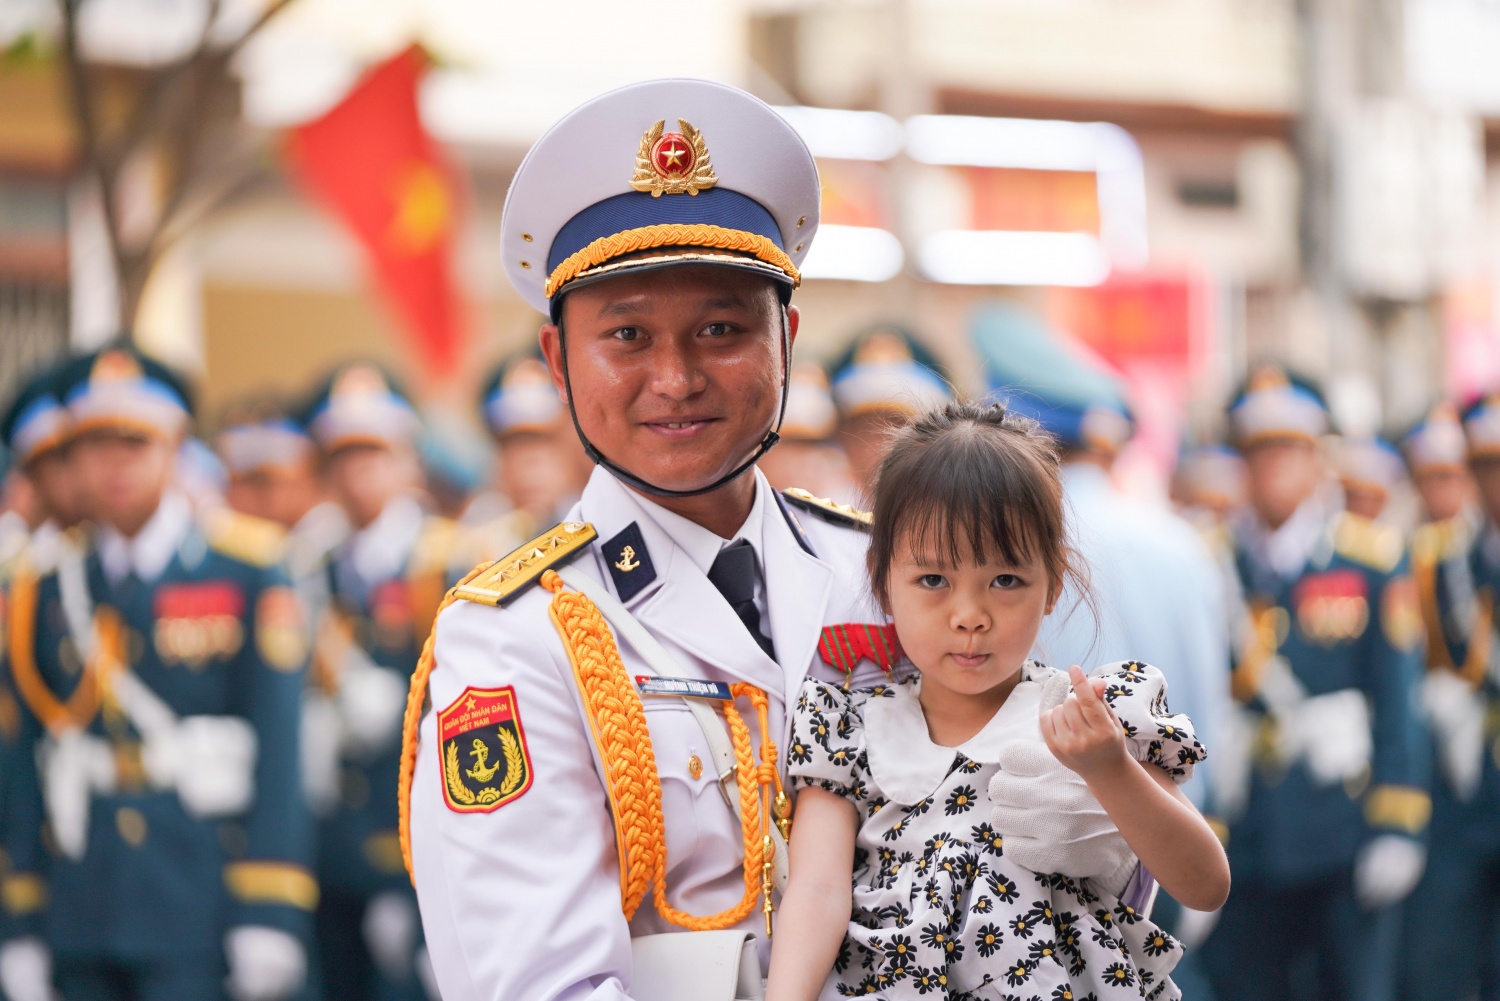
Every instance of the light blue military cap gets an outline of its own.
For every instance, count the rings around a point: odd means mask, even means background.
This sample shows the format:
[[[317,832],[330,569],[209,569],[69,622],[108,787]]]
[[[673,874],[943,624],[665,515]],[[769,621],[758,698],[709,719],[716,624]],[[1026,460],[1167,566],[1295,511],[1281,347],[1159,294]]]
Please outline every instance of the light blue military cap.
[[[330,454],[342,448],[360,445],[393,447],[413,444],[421,430],[421,421],[405,395],[378,366],[367,362],[356,362],[343,367],[330,376],[315,395],[305,422],[311,437],[323,451]]]
[[[59,396],[58,381],[60,370],[54,369],[34,375],[21,389],[0,419],[0,439],[9,451],[11,459],[17,466],[23,467],[68,442],[74,422]]]
[[[498,439],[525,432],[544,432],[554,430],[564,418],[564,406],[544,362],[533,354],[526,354],[506,361],[493,372],[481,394],[481,409],[484,420],[491,433]]]
[[[1236,446],[1242,450],[1266,441],[1304,440],[1315,442],[1330,430],[1329,412],[1321,394],[1310,382],[1292,377],[1278,366],[1264,366],[1253,373],[1228,410]]]
[[[1468,444],[1468,456],[1470,460],[1478,460],[1500,458],[1500,393],[1491,393],[1474,400],[1462,413],[1462,424]]]
[[[1410,429],[1402,439],[1402,450],[1413,475],[1442,469],[1461,470],[1465,468],[1467,456],[1467,443],[1457,409],[1452,403],[1445,401],[1434,406],[1422,421]]]
[[[1399,452],[1393,444],[1377,436],[1354,436],[1341,439],[1334,449],[1333,463],[1339,477],[1346,485],[1390,493],[1405,477],[1405,465]]]
[[[511,184],[502,218],[501,247],[506,273],[526,302],[555,317],[563,292],[624,273],[691,263],[745,269],[769,276],[788,294],[800,281],[800,269],[818,225],[820,192],[814,159],[796,130],[767,105],[738,88],[702,80],[666,79],[634,84],[606,93],[574,109],[541,137],[524,159]]]
[[[996,303],[979,310],[973,326],[974,345],[985,362],[989,398],[1005,403],[1010,411],[1034,419],[1063,445],[1072,448],[1092,448],[1112,455],[1128,441],[1134,429],[1120,378],[1065,344],[1060,336],[1032,313],[1007,303]]]
[[[59,375],[59,393],[72,418],[74,433],[80,435],[99,429],[157,437],[172,438],[184,432],[192,421],[192,397],[183,380],[168,367],[128,345],[119,343],[71,361]]]
[[[832,391],[839,413],[846,419],[865,413],[880,411],[916,413],[942,404],[951,398],[950,387],[938,370],[936,360],[910,332],[893,325],[885,325],[867,331],[857,336],[834,366]]]
[[[780,428],[782,440],[821,441],[828,439],[836,429],[838,416],[826,374],[820,366],[810,363],[799,363],[791,368],[785,411]]]

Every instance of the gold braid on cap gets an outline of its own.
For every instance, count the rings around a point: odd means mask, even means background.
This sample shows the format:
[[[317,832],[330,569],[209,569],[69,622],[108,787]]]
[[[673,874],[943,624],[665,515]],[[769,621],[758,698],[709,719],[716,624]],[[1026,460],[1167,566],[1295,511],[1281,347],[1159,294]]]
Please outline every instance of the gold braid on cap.
[[[667,247],[692,247],[745,253],[784,272],[792,279],[794,288],[800,284],[801,274],[788,255],[770,239],[758,234],[706,224],[659,224],[628,230],[593,241],[561,262],[550,274],[544,286],[544,295],[550,298],[566,284],[589,270],[631,253]]]

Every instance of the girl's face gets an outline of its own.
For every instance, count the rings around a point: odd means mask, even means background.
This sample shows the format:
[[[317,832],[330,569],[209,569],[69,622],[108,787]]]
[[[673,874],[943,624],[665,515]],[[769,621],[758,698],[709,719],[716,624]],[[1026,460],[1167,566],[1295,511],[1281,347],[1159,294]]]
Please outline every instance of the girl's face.
[[[952,565],[936,554],[914,551],[909,535],[898,542],[889,577],[889,607],[902,648],[923,675],[923,696],[946,693],[975,697],[992,696],[997,704],[1009,693],[1010,685],[1035,642],[1043,617],[1053,609],[1058,591],[1037,554],[1021,565],[1008,564],[992,545],[983,564]]]

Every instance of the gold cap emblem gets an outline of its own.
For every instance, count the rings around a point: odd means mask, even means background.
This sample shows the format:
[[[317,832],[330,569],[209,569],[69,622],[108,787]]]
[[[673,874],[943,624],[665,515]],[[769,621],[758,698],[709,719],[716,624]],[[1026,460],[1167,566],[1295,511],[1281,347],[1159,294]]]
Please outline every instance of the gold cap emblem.
[[[630,183],[633,189],[658,197],[664,194],[682,194],[696,195],[699,191],[714,187],[718,181],[702,134],[685,120],[678,119],[681,132],[664,132],[665,120],[660,120],[643,134],[637,153],[635,173]]]

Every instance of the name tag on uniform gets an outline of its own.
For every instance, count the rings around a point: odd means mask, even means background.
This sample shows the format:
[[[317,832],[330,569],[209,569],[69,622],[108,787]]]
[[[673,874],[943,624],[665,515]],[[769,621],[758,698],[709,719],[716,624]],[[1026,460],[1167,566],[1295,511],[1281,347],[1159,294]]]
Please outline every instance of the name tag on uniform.
[[[650,676],[636,676],[636,682],[641,695],[654,695],[684,697],[727,701],[731,701],[733,697],[728,684],[697,679],[655,677]]]

